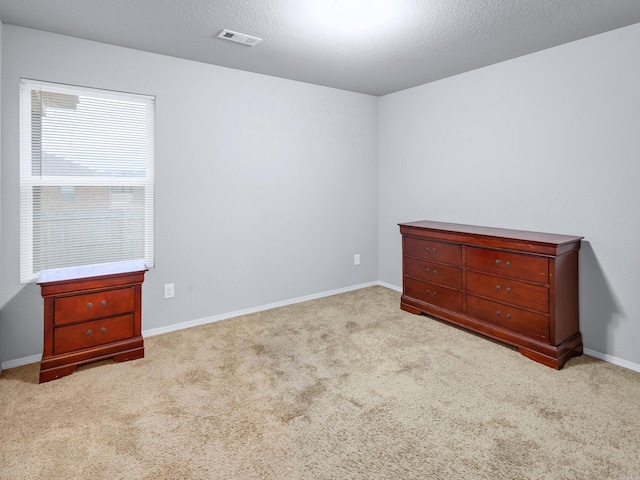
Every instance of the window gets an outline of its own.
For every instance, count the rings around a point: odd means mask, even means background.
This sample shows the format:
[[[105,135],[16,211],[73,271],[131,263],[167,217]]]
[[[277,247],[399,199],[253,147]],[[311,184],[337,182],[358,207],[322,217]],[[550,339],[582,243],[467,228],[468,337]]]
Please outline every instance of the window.
[[[43,269],[141,259],[150,267],[154,266],[154,131],[155,101],[154,97],[41,82],[22,79],[21,84],[20,247],[21,283],[34,281]]]

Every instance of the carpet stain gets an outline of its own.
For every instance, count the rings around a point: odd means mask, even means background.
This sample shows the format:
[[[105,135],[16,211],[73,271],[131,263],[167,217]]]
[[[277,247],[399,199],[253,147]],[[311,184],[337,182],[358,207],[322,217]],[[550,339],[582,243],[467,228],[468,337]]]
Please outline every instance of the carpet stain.
[[[537,410],[538,414],[542,417],[547,420],[556,421],[560,421],[566,416],[563,412],[549,408],[543,407]]]
[[[213,377],[211,373],[206,368],[202,367],[195,367],[188,370],[181,379],[181,383],[184,385],[201,385],[210,383]]]

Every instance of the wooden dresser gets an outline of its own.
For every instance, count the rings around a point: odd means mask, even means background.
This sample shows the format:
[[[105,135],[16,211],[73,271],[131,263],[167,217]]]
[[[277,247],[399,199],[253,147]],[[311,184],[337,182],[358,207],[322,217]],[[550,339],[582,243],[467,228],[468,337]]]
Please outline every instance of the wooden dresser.
[[[582,354],[583,348],[579,325],[578,284],[578,253],[582,237],[521,231],[427,221],[399,224],[403,245],[403,294],[401,298],[401,309],[416,314],[421,313],[450,322],[517,347],[522,354],[545,365],[560,369],[570,357]]]
[[[39,379],[40,383],[71,374],[80,365],[110,358],[120,362],[144,357],[144,348],[141,330],[141,294],[146,265],[139,260],[114,263],[45,270],[41,274],[38,281],[44,301],[44,346]]]

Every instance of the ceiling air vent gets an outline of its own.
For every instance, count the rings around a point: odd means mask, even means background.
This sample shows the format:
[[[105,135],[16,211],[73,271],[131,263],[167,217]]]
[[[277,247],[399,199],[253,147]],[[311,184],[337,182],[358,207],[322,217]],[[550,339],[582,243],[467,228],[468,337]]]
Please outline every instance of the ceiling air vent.
[[[225,29],[217,37],[221,38],[239,43],[250,46],[254,46],[263,40],[262,39],[248,35],[232,31]]]

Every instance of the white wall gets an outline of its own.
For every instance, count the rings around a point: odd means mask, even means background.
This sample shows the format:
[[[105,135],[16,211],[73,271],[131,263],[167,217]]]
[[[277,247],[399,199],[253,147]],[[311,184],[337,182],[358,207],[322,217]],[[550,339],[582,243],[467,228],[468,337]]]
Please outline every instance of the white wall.
[[[156,267],[149,272],[143,288],[143,331],[375,281],[377,276],[377,98],[369,96],[275,78],[5,25],[3,40],[3,99],[2,252],[3,256],[0,329],[0,361],[8,361],[42,353],[42,303],[37,285],[19,285],[19,163],[19,77],[156,95]],[[163,300],[163,283],[175,282],[176,299]],[[353,254],[361,253],[362,265],[353,267]]]
[[[586,348],[640,367],[640,259],[637,239],[640,235],[640,193],[640,64],[638,55],[640,25],[635,25],[380,98],[379,107],[379,280],[401,286],[401,243],[396,223],[425,219],[578,235],[585,237],[580,255],[580,302],[581,328]]]

